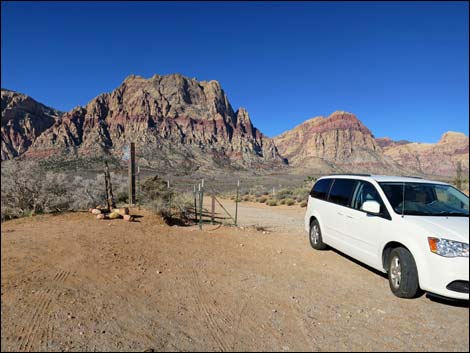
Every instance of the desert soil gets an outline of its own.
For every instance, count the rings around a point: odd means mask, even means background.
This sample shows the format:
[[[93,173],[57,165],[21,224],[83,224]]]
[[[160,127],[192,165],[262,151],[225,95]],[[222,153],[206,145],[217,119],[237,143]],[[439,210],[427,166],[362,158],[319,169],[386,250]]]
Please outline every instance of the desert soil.
[[[202,232],[196,227],[169,227],[149,212],[135,209],[131,211],[142,216],[135,224],[119,220],[97,220],[87,212],[25,218],[3,223],[1,231],[1,351],[8,351],[208,351],[312,351],[335,350],[362,351],[469,351],[469,317],[468,302],[462,304],[433,300],[425,295],[413,300],[398,299],[391,294],[386,278],[334,251],[312,251],[302,227],[303,209],[292,206],[270,207],[258,204],[242,203],[239,210],[239,222],[242,227],[204,225]],[[226,208],[233,212],[233,203],[225,201]]]

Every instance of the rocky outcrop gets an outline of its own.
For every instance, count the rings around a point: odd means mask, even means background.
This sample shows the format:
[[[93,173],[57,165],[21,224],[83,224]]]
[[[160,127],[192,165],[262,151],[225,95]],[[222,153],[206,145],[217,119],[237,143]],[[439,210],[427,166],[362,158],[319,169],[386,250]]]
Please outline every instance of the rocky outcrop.
[[[281,154],[288,158],[290,164],[296,167],[309,167],[321,163],[329,165],[330,169],[334,170],[374,172],[384,172],[400,169],[394,161],[384,155],[382,150],[367,127],[360,122],[354,114],[338,111],[325,118],[320,116],[306,121],[297,127],[278,136],[274,140]]]
[[[384,153],[395,161],[409,170],[424,174],[438,176],[453,177],[456,175],[457,163],[460,162],[464,173],[468,174],[469,166],[469,137],[462,133],[456,132],[445,132],[438,143],[433,144],[429,143],[401,143],[392,142],[384,147]]]
[[[285,164],[285,160],[280,156],[273,142],[254,127],[246,110],[241,108],[234,112],[226,95],[217,81],[197,81],[178,74],[164,76],[156,75],[148,79],[137,76],[130,76],[113,92],[100,95],[83,107],[78,107],[67,113],[53,123],[49,129],[38,137],[26,154],[27,157],[42,157],[66,153],[71,155],[108,154],[120,155],[124,146],[132,141],[136,143],[137,151],[146,162],[158,166],[176,167],[171,161],[175,155],[178,161],[211,166],[227,166],[261,168]]]
[[[1,160],[12,159],[26,152],[33,142],[46,130],[51,127],[61,114],[60,112],[46,106],[23,94],[5,89],[1,89]]]
[[[387,137],[383,137],[385,138],[376,138],[376,141],[377,143],[382,149],[395,146],[407,144],[412,142],[411,141],[405,140],[401,140],[395,141]]]

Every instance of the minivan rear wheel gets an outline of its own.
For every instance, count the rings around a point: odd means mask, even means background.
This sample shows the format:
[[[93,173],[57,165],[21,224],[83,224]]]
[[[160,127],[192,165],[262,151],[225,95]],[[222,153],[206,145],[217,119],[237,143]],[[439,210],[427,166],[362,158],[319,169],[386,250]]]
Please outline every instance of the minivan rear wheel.
[[[327,247],[327,245],[323,243],[322,239],[320,226],[318,221],[315,219],[311,221],[310,226],[309,236],[311,247],[317,250],[325,250]]]
[[[419,289],[418,271],[417,270],[416,264],[412,255],[406,248],[402,247],[394,248],[390,254],[389,261],[388,273],[390,288],[394,295],[401,298],[413,298],[417,296]]]

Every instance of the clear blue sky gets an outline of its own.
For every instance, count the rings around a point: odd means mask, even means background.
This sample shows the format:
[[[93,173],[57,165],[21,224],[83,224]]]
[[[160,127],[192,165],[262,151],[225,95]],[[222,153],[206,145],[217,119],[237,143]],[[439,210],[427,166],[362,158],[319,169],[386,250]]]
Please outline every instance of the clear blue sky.
[[[220,82],[234,108],[246,107],[255,125],[268,136],[275,136],[314,116],[327,115],[336,110],[351,111],[365,123],[376,137],[388,136],[394,139],[406,139],[422,142],[436,142],[442,133],[449,130],[469,133],[469,8],[467,2],[259,2],[218,3],[174,2],[63,2],[1,2],[1,87],[25,93],[48,105],[66,111],[78,105],[83,105],[100,93],[112,91],[130,74],[143,75],[179,73],[202,80],[216,79]]]

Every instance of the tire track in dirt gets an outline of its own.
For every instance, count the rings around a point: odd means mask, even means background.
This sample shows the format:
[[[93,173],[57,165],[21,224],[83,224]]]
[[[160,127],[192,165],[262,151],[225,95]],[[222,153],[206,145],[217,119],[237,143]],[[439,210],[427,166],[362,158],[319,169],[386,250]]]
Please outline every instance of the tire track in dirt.
[[[47,313],[53,300],[53,296],[56,291],[54,290],[48,289],[40,291],[38,295],[37,293],[38,298],[30,316],[23,324],[22,332],[18,344],[18,351],[23,352],[27,351],[31,351],[36,342],[36,338],[40,331],[45,330],[42,326]]]
[[[37,297],[32,303],[34,306],[31,313],[23,323],[18,343],[18,351],[23,352],[28,351],[32,351],[34,347],[40,348],[41,345],[46,347],[46,351],[49,346],[53,336],[54,330],[53,324],[51,318],[50,308],[52,303],[59,291],[57,288],[49,288],[47,289],[43,289],[35,293]],[[67,280],[71,273],[72,272],[63,270],[56,273],[52,279],[52,284],[62,284]]]
[[[227,332],[224,331],[223,327],[233,327],[233,323],[230,319],[226,317],[226,314],[214,306],[210,306],[205,303],[209,297],[200,284],[200,280],[197,271],[193,269],[190,269],[185,272],[188,274],[188,281],[194,290],[194,298],[199,312],[202,312],[203,319],[206,326],[209,330],[210,335],[220,351],[230,351],[232,346],[227,338]]]

